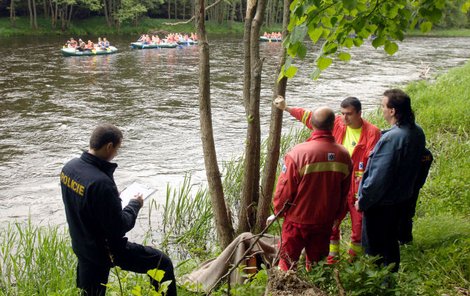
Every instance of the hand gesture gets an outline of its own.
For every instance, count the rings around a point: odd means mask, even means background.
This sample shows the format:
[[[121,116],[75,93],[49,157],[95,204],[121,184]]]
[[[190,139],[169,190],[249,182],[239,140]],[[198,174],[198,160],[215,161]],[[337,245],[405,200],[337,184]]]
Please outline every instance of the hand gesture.
[[[141,193],[137,193],[139,194],[135,194],[133,199],[136,199],[139,203],[141,207],[143,206],[143,202],[144,202],[143,198],[143,194]]]
[[[273,102],[273,103],[277,108],[281,110],[285,110],[287,106],[285,101],[284,97],[279,95]]]

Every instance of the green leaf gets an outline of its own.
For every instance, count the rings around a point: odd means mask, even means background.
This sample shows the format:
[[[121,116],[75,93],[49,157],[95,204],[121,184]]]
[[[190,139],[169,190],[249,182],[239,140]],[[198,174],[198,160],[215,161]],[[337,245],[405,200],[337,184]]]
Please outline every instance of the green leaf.
[[[304,25],[302,25],[294,28],[290,35],[290,39],[292,43],[301,42],[303,42],[307,33],[308,28]]]
[[[391,8],[390,6],[387,12],[387,17],[390,19],[394,19],[398,14],[399,7],[396,5],[391,5]]]
[[[351,55],[349,53],[345,52],[342,52],[338,54],[338,58],[343,61],[349,61],[351,59]]]
[[[469,0],[463,4],[461,10],[462,12],[466,14],[470,9],[470,0]]]
[[[442,17],[442,11],[439,9],[435,7],[430,11],[429,12],[429,18],[432,22],[437,23]]]
[[[289,56],[294,57],[297,55],[297,52],[299,45],[300,42],[296,42],[294,43],[290,43],[288,47],[287,48],[287,53]]]
[[[347,47],[347,48],[351,48],[354,44],[354,43],[352,38],[346,38],[346,39],[343,43],[343,45]]]
[[[328,57],[320,56],[317,60],[317,67],[322,71],[326,69],[331,65],[333,60],[332,59]]]
[[[337,44],[328,42],[323,48],[323,51],[326,55],[335,53],[336,52],[338,48]]]
[[[141,286],[138,285],[136,286],[131,290],[131,294],[135,296],[141,296],[142,294],[142,290]]]
[[[319,27],[317,28],[312,29],[314,30],[309,30],[308,35],[309,33],[310,38],[315,45],[323,34],[323,28]]]
[[[284,74],[286,78],[292,79],[294,77],[298,70],[298,67],[294,66],[290,66],[285,72]]]
[[[165,271],[157,269],[154,269],[147,271],[147,274],[156,281],[160,283],[164,277]]]
[[[399,47],[398,46],[395,42],[391,42],[387,40],[384,47],[385,51],[390,55],[392,55],[397,52]]]
[[[411,23],[409,27],[410,30],[416,29],[415,28],[417,24],[418,20],[417,18],[414,18]]]
[[[354,37],[353,42],[356,47],[360,47],[363,43],[363,39],[359,38],[355,38]]]
[[[300,59],[304,59],[306,55],[307,51],[307,50],[306,46],[302,43],[301,44],[300,43],[297,51],[297,54]]]
[[[357,0],[343,0],[342,3],[343,1],[343,5],[347,10],[351,10],[354,9],[357,5]]]
[[[282,65],[282,66],[277,79],[277,82],[280,82],[285,76],[286,78],[285,74],[285,70],[284,72],[285,66],[286,65]]]
[[[317,80],[319,77],[321,73],[321,70],[319,68],[315,68],[315,70],[310,74],[310,78],[314,80]]]
[[[383,45],[384,45],[386,40],[384,36],[380,36],[376,38],[372,41],[372,46],[375,48],[377,48]]]
[[[421,23],[420,28],[421,32],[425,33],[430,31],[432,28],[432,23],[428,21],[426,22]]]
[[[324,26],[324,27],[328,28],[332,28],[332,26],[330,18],[326,16],[325,16],[321,18],[321,21]]]

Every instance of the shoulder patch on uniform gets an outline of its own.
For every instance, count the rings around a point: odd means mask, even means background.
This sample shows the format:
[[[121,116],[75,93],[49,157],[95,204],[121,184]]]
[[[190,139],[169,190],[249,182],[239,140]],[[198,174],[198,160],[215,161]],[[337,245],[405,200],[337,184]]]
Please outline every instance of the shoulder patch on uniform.
[[[283,164],[282,167],[282,173],[286,173],[287,169],[287,168],[285,164]]]
[[[335,161],[336,157],[335,153],[328,153],[327,157],[328,161]]]

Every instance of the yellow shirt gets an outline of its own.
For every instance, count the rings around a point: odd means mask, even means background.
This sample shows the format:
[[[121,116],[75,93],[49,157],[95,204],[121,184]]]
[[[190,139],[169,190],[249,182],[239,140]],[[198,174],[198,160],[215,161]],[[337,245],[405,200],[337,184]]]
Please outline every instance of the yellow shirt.
[[[351,157],[355,147],[359,141],[362,129],[362,127],[355,129],[348,127],[347,126],[345,135],[342,144],[348,151]]]

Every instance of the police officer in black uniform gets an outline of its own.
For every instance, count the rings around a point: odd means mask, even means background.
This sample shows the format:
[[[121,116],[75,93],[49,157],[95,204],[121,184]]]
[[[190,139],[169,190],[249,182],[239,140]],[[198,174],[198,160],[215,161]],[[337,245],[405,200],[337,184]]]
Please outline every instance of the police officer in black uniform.
[[[143,273],[156,268],[165,272],[162,282],[171,281],[166,295],[177,295],[173,266],[170,258],[160,251],[153,248],[129,242],[124,234],[134,227],[138,213],[143,205],[142,195],[136,195],[123,210],[118,190],[112,175],[118,165],[110,162],[116,155],[121,145],[123,136],[121,131],[116,127],[110,124],[103,124],[96,127],[91,136],[89,151],[70,161],[63,167],[60,177],[63,200],[74,252],[78,258],[77,275],[77,285],[82,291],[82,295],[105,295],[106,289],[110,268],[114,266],[118,266],[125,270]],[[158,289],[158,283],[153,280],[152,284]]]

